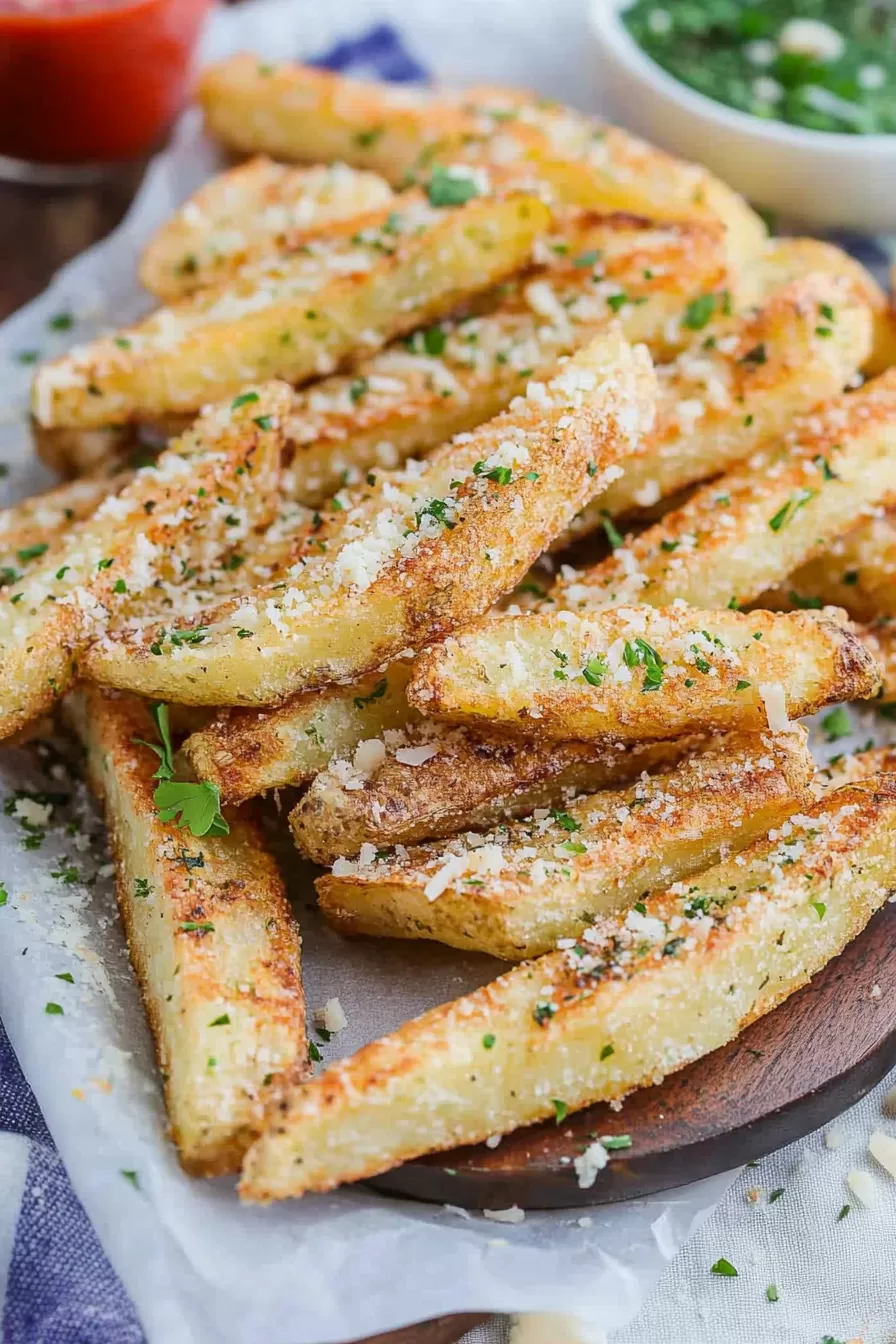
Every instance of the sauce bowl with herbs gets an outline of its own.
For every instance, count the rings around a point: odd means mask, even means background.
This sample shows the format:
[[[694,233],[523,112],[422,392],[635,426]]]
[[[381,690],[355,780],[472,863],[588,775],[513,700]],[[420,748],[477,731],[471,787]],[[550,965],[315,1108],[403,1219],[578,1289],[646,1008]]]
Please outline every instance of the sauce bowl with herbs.
[[[706,164],[759,206],[816,228],[848,228],[871,232],[896,232],[896,0],[591,0],[591,24],[598,50],[600,89],[608,114],[672,151]]]

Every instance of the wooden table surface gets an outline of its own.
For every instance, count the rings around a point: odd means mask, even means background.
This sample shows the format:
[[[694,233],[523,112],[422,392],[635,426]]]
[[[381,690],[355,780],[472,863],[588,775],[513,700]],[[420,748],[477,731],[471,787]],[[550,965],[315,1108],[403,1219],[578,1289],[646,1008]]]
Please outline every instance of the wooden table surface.
[[[59,189],[27,187],[0,182],[0,320],[41,292],[59,266],[111,231],[123,217],[143,175],[143,165],[134,165],[91,187]],[[448,1317],[376,1338],[375,1344],[454,1344],[465,1332],[487,1317],[480,1314]]]

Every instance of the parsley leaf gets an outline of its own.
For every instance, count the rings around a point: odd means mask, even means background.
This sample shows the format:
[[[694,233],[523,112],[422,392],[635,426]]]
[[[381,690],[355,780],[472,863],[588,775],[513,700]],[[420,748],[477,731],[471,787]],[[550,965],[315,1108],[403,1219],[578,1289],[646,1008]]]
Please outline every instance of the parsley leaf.
[[[822,718],[822,726],[825,732],[827,741],[832,743],[850,735],[852,728],[850,717],[845,707],[840,705]]]
[[[220,812],[221,795],[219,787],[208,781],[198,782],[168,780],[159,784],[154,793],[153,800],[159,811],[159,819],[163,822],[176,821],[177,826],[187,826],[195,837],[229,834],[229,824]]]
[[[561,1124],[568,1114],[569,1109],[566,1102],[557,1098],[553,1098],[552,1103],[554,1110],[556,1124]]]
[[[384,697],[387,689],[387,678],[382,678],[376,683],[372,692],[366,696],[358,696],[354,697],[353,702],[356,708],[360,709],[373,702]]]
[[[438,208],[461,206],[481,194],[472,175],[454,172],[437,165],[434,170],[427,189],[428,198],[431,205]]]
[[[152,777],[158,780],[171,780],[174,774],[173,749],[170,732],[168,704],[157,702],[150,706],[150,712],[160,736],[161,744],[154,743],[138,738],[132,739],[135,744],[144,745],[157,754],[160,760],[160,765]]]
[[[683,320],[683,324],[687,329],[696,331],[704,328],[712,317],[716,306],[716,296],[711,293],[699,296],[687,304]]]
[[[730,1261],[723,1257],[715,1262],[711,1267],[711,1273],[726,1277],[738,1277],[738,1272]]]

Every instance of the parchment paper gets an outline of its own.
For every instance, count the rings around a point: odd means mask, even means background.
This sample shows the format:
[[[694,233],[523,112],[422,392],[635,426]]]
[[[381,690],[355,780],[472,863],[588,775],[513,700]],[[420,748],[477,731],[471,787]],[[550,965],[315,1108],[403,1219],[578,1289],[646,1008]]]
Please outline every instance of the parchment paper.
[[[447,1209],[391,1199],[357,1188],[262,1210],[239,1206],[231,1181],[197,1182],[183,1176],[163,1132],[164,1117],[152,1052],[116,911],[102,825],[87,792],[52,761],[49,785],[28,749],[0,753],[0,788],[6,799],[19,787],[72,794],[71,803],[58,803],[40,849],[23,848],[27,833],[15,816],[0,815],[0,877],[10,895],[0,914],[0,1014],[78,1192],[154,1344],[335,1344],[454,1310],[554,1311],[580,1315],[609,1331],[630,1320],[665,1264],[720,1197],[730,1180],[726,1175],[653,1199],[608,1208],[532,1214],[512,1227]],[[505,0],[389,3],[349,0],[327,7],[290,0],[267,0],[215,17],[208,52],[250,46],[271,56],[311,55],[385,17],[401,29],[410,49],[441,77],[458,83],[489,78],[531,85],[588,106],[587,60],[579,4]],[[51,481],[33,457],[24,416],[30,370],[19,355],[38,350],[43,358],[134,316],[147,304],[135,282],[135,254],[156,225],[216,166],[215,152],[203,141],[195,113],[187,113],[170,151],[155,163],[127,220],[115,234],[64,269],[47,293],[0,328],[0,460],[9,466],[6,495],[13,499]],[[492,977],[497,963],[433,946],[341,941],[317,922],[308,872],[287,845],[283,852],[303,932],[306,990],[310,1010],[337,994],[350,1023],[323,1051],[331,1061],[433,1004],[456,996]],[[48,324],[61,311],[75,318],[73,329],[57,333]],[[557,43],[541,42],[547,11]],[[63,1006],[63,1015],[45,1012],[47,1001]]]

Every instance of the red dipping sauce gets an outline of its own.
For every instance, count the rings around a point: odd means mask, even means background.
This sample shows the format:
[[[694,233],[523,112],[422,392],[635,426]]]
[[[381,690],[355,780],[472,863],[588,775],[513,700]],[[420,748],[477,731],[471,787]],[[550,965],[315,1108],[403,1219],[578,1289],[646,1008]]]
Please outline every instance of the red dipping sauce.
[[[209,0],[0,0],[0,155],[37,164],[68,165],[115,162],[144,155],[156,146],[185,102],[189,89],[193,56]]]

